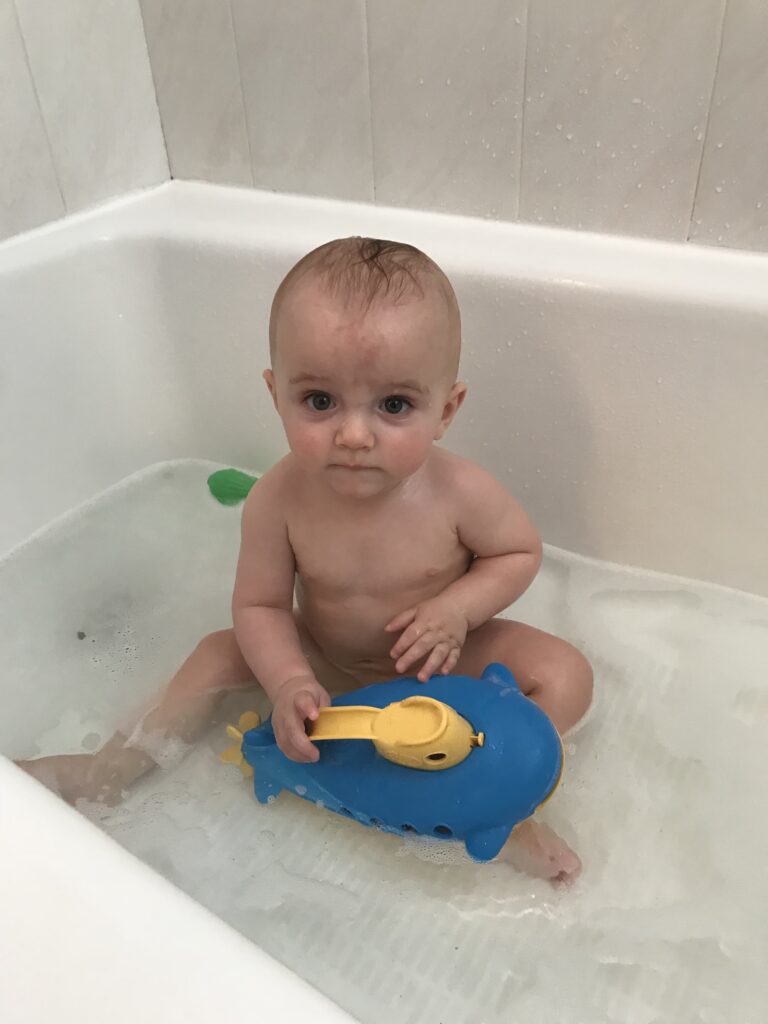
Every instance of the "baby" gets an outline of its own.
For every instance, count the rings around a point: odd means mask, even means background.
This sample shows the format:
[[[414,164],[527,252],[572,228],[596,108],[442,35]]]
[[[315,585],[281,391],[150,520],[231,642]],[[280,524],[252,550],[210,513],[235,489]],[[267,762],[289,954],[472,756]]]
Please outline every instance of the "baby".
[[[290,453],[261,478],[246,500],[232,608],[234,627],[206,636],[174,677],[159,705],[142,722],[143,734],[192,740],[209,721],[221,693],[260,683],[273,704],[273,729],[282,751],[293,760],[311,762],[320,755],[304,729],[333,694],[409,672],[424,681],[437,672],[479,676],[490,662],[502,662],[513,672],[524,693],[546,712],[562,735],[582,717],[592,698],[592,672],[585,658],[565,641],[518,622],[495,618],[529,587],[541,562],[541,541],[522,507],[485,470],[436,446],[465,400],[466,385],[457,380],[460,349],[460,316],[456,296],[446,276],[430,258],[409,244],[351,237],[326,243],[305,256],[285,277],[274,298],[269,326],[271,366],[263,375],[286,432]],[[119,733],[98,754],[25,762],[25,768],[67,796],[107,797],[154,765],[147,747]],[[580,871],[580,859],[547,827],[531,819],[515,828],[501,857],[553,881],[571,881]]]

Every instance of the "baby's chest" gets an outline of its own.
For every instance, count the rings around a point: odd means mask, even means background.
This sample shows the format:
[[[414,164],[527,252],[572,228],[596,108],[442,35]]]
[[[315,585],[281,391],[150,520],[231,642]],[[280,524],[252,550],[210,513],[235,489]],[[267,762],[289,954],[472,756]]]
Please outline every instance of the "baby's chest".
[[[457,566],[466,561],[467,553],[458,538],[457,532],[446,520],[418,517],[395,523],[384,520],[365,524],[335,523],[331,520],[297,522],[289,532],[299,575],[306,586],[316,585],[325,589],[371,594],[422,586],[447,573],[453,574]]]

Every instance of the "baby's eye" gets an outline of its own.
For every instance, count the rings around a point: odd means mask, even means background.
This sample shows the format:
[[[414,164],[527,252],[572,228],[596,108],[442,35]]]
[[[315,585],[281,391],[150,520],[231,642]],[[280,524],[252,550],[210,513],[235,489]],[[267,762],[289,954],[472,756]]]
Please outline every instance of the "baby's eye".
[[[311,392],[304,400],[313,411],[322,412],[327,411],[332,407],[333,403],[331,396],[323,392]]]
[[[399,415],[411,407],[410,401],[406,397],[395,395],[386,397],[381,404],[384,411],[391,415]]]

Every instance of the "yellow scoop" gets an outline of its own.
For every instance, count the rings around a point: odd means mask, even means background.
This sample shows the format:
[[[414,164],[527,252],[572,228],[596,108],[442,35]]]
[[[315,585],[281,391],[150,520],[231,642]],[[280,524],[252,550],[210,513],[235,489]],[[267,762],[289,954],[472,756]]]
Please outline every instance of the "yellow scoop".
[[[474,748],[484,744],[484,733],[475,735],[472,726],[451,707],[435,699],[423,696],[412,696],[381,709],[365,706],[334,706],[320,709],[318,719],[308,725],[308,734],[313,741],[349,739],[370,739],[381,756],[403,766],[425,770],[439,770],[454,766],[464,760]]]

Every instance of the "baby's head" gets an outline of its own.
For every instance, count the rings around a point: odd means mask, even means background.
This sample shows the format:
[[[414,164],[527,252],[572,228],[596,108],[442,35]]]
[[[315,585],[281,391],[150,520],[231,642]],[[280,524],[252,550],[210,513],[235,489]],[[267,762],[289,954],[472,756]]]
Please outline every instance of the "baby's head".
[[[460,318],[457,300],[448,278],[432,260],[412,245],[365,238],[347,238],[330,242],[310,252],[292,268],[275,293],[270,320],[270,351],[272,367],[264,375],[285,428],[290,447],[305,472],[323,475],[338,493],[362,498],[383,492],[415,473],[426,461],[433,441],[441,438],[463,400],[467,388],[456,380],[460,351]]]

